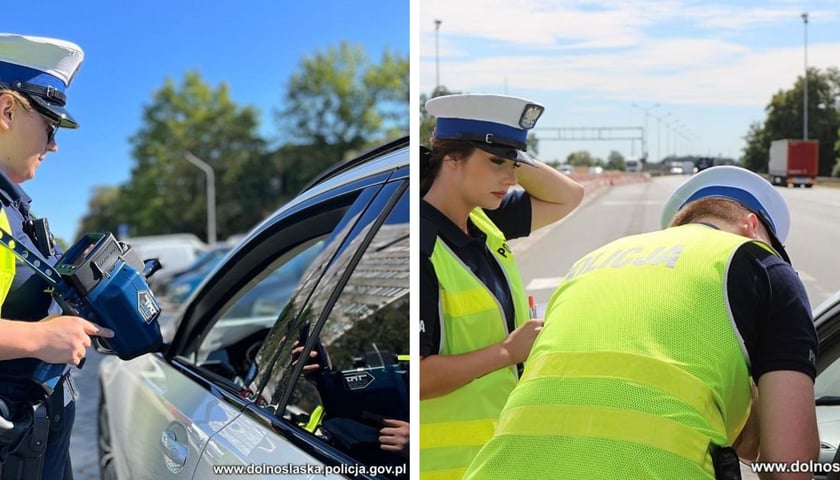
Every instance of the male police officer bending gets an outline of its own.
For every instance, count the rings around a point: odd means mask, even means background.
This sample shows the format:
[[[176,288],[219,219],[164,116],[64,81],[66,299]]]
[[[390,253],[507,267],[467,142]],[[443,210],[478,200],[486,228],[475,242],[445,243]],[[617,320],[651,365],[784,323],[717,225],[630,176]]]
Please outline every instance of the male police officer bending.
[[[761,461],[809,463],[819,455],[813,385],[817,340],[805,291],[782,246],[790,227],[789,212],[781,195],[763,178],[739,167],[721,166],[701,171],[676,190],[667,203],[662,218],[665,230],[622,238],[592,252],[572,266],[548,304],[544,328],[535,341],[522,378],[507,400],[494,435],[469,466],[465,479],[554,478],[709,479],[741,478],[737,457],[754,458],[759,449]],[[771,478],[811,478],[811,473],[794,473]],[[751,378],[758,386],[757,398],[751,395]]]

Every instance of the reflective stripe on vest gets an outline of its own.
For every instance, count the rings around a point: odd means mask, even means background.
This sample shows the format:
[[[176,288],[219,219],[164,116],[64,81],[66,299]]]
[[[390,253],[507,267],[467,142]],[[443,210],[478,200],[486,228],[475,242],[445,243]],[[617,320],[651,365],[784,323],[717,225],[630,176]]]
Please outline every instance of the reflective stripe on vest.
[[[4,246],[0,245],[0,315],[2,315],[2,303],[4,303],[14,278],[15,272],[15,256],[9,249]],[[6,232],[10,234],[12,230],[5,210],[0,207],[0,227]]]
[[[485,442],[492,436],[498,416],[508,395],[515,385],[517,378],[515,365],[487,374],[448,394],[420,402],[420,450],[420,473],[423,480],[460,479],[467,465]],[[430,257],[440,284],[441,355],[455,355],[471,352],[503,341],[509,334],[501,305],[492,293],[448,247],[442,240],[438,239]],[[514,304],[516,326],[528,320],[527,298],[512,254],[501,231],[497,228],[481,209],[476,209],[469,215],[472,222],[487,235],[486,246],[493,254],[506,278]]]
[[[728,304],[726,280],[734,252],[749,239],[700,225],[689,225],[617,240],[589,254],[572,266],[547,306],[546,324],[535,342],[523,376],[506,403],[494,436],[477,456],[464,478],[470,480],[504,478],[579,478],[584,467],[604,478],[714,478],[708,444],[725,445],[734,441],[746,421],[750,406],[750,376]]]

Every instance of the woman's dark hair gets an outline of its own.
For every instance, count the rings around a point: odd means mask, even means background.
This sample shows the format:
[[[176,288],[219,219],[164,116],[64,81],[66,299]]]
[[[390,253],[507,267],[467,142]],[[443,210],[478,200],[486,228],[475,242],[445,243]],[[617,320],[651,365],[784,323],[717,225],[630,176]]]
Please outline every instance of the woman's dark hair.
[[[443,158],[448,155],[458,160],[466,158],[470,156],[476,148],[473,144],[462,140],[438,139],[432,136],[430,149],[421,146],[420,161],[420,191],[421,199],[429,191],[440,170]]]

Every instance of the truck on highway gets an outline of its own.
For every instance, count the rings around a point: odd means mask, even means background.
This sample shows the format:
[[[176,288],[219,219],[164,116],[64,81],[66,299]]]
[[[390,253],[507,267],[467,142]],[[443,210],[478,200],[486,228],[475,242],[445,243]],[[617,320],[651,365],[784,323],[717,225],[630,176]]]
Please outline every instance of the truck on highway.
[[[771,183],[775,185],[787,185],[811,187],[815,184],[818,173],[819,141],[784,139],[772,141],[770,146],[768,170]]]

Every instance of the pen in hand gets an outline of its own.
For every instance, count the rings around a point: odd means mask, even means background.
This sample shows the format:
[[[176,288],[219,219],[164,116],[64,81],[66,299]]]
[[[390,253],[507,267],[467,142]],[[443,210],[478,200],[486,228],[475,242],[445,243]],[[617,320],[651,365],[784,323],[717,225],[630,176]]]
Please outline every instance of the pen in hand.
[[[528,297],[529,313],[529,319],[533,319],[537,318],[537,309],[534,297],[533,295],[529,295]]]

